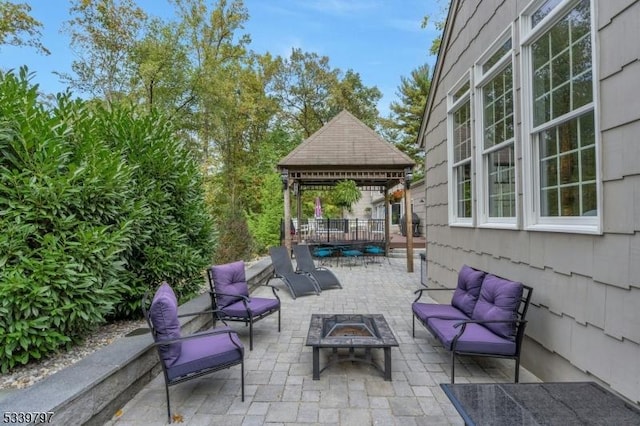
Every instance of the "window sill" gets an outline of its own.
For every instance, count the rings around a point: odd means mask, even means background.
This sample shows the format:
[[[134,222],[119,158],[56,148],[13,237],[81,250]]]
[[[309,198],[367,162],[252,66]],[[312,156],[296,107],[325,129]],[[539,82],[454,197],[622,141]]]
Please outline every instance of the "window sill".
[[[449,222],[449,226],[452,227],[457,227],[472,228],[474,227],[473,223],[469,222]]]
[[[559,224],[555,225],[551,224],[536,224],[525,227],[525,230],[529,231],[544,232],[569,233],[574,234],[579,234],[602,235],[603,233],[599,226],[595,225],[573,225]]]
[[[516,223],[507,223],[491,222],[487,222],[478,225],[478,228],[487,229],[498,229],[513,230],[517,230],[519,229]]]

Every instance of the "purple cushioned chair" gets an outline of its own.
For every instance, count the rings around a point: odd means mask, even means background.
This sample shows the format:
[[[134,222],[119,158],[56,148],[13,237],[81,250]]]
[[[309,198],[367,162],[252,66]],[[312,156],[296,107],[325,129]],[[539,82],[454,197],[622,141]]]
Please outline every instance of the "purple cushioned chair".
[[[208,271],[208,277],[213,312],[217,312],[213,322],[217,319],[242,322],[249,326],[250,351],[253,349],[253,323],[273,313],[278,313],[278,332],[281,330],[280,300],[276,293],[278,289],[265,283],[272,291],[275,298],[268,298],[250,297],[245,274],[245,265],[243,260],[231,263],[213,266]]]
[[[200,315],[204,312],[178,315],[178,303],[172,288],[165,282],[158,288],[152,301],[149,303],[149,291],[143,296],[142,309],[152,334],[157,349],[165,380],[168,420],[170,424],[172,420],[170,402],[169,386],[237,365],[241,365],[241,397],[244,402],[244,348],[237,334],[227,326],[219,327],[185,336],[181,336],[179,317]]]

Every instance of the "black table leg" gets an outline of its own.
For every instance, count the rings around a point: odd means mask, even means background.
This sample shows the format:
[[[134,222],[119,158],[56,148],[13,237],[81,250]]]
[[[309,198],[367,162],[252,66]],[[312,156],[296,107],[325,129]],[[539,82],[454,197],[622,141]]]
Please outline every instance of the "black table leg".
[[[320,373],[319,364],[319,347],[315,346],[317,347],[313,347],[313,380],[319,380]]]
[[[384,350],[384,380],[386,381],[390,381],[392,380],[391,361],[391,348],[389,347],[385,347]]]

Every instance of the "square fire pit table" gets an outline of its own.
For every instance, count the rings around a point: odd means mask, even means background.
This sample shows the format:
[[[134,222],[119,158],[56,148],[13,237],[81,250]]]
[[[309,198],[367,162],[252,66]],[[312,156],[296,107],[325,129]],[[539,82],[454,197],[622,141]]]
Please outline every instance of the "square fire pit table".
[[[382,314],[312,314],[306,344],[313,348],[313,380],[319,380],[320,373],[330,366],[339,362],[352,361],[370,364],[383,373],[384,379],[391,382],[391,348],[399,346],[393,333]],[[321,370],[319,364],[319,348],[331,348],[333,353],[325,367]],[[384,354],[384,366],[378,365],[372,358],[371,349],[383,348]],[[347,355],[337,352],[342,348],[348,349]],[[364,349],[364,354],[357,354],[355,349]]]

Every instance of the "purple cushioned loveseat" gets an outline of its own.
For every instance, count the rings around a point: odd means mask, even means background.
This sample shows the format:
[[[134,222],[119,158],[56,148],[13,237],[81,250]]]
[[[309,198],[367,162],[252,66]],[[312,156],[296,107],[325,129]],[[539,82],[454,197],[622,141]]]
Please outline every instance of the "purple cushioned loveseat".
[[[455,355],[471,355],[515,359],[515,383],[519,380],[520,353],[526,324],[525,316],[531,299],[532,288],[517,282],[511,281],[483,271],[464,265],[458,275],[458,283],[456,289],[444,288],[423,288],[414,292],[419,295],[412,304],[413,320],[413,334],[415,338],[415,323],[416,319],[452,353],[451,383],[455,382]],[[425,291],[454,290],[450,304],[425,303],[419,301]]]

